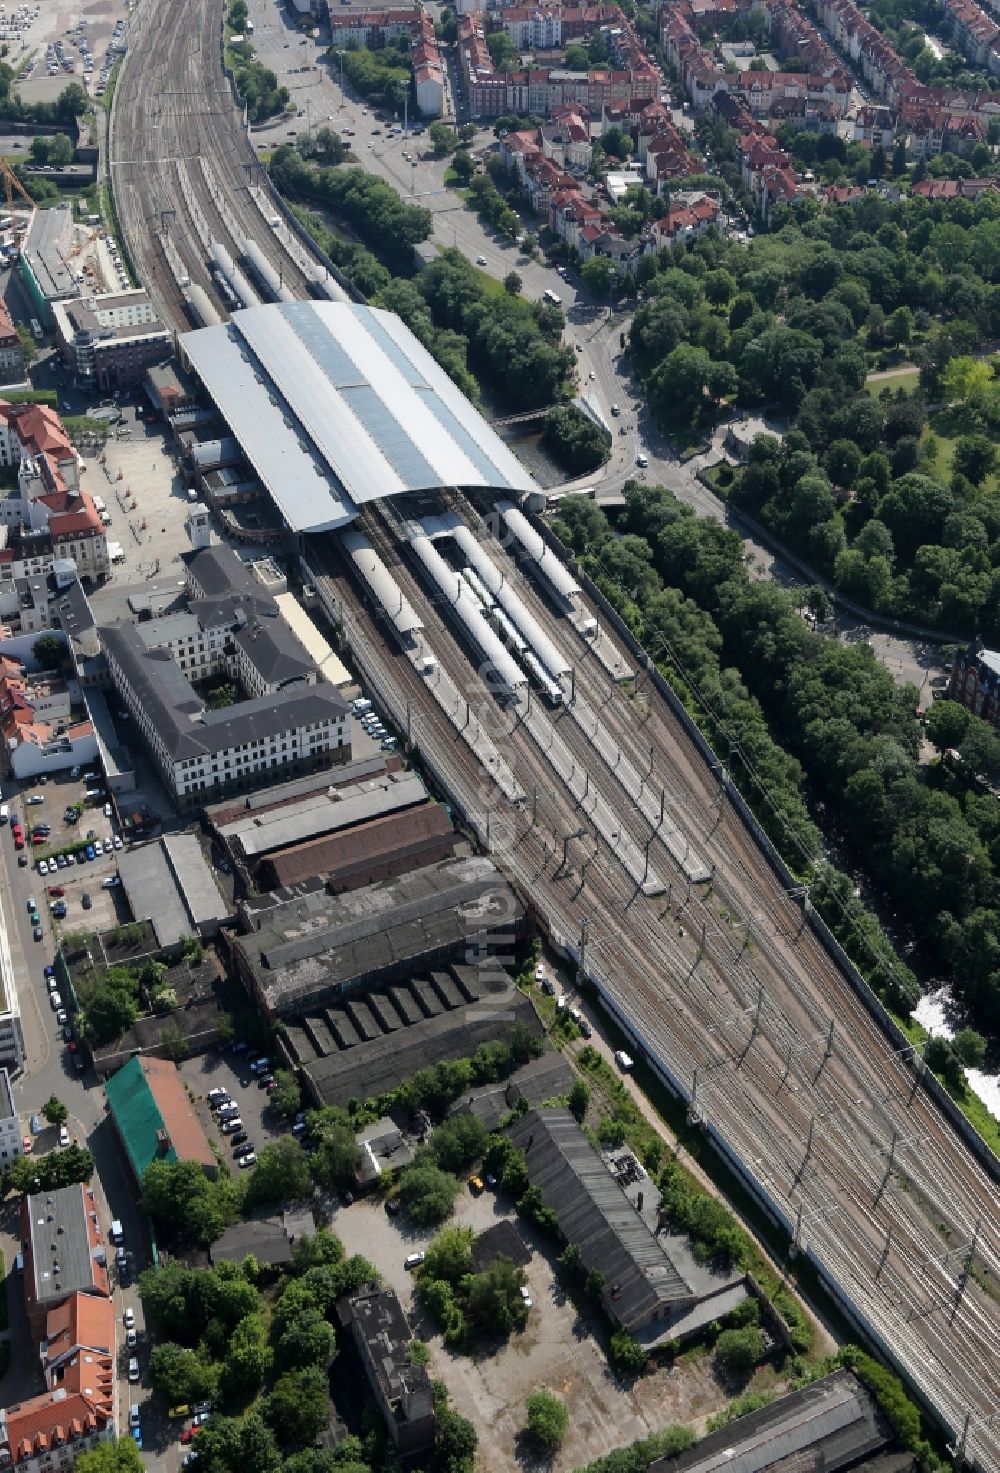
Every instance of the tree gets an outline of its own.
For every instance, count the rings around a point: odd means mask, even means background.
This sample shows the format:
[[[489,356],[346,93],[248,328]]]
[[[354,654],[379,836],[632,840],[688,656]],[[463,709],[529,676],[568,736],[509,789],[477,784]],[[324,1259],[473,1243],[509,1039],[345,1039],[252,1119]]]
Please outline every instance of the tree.
[[[145,1473],[145,1465],[134,1440],[129,1437],[101,1443],[92,1449],[81,1452],[75,1459],[75,1468],[78,1473]]]
[[[313,1179],[319,1185],[327,1189],[350,1184],[355,1180],[362,1153],[352,1128],[338,1124],[324,1127],[309,1163]]]
[[[723,1367],[732,1374],[748,1374],[758,1362],[763,1351],[763,1339],[760,1331],[755,1325],[746,1325],[741,1327],[725,1330],[718,1337],[715,1347],[715,1356]]]
[[[230,1339],[220,1377],[220,1388],[228,1402],[237,1406],[245,1406],[257,1395],[271,1366],[272,1354],[267,1341],[267,1332],[260,1314],[251,1314],[243,1318],[236,1327]]]
[[[301,1088],[295,1075],[291,1070],[278,1069],[274,1075],[276,1087],[270,1093],[270,1104],[280,1113],[291,1119],[301,1108]]]
[[[979,1068],[983,1063],[986,1053],[986,1039],[979,1032],[972,1028],[966,1027],[957,1032],[952,1042],[953,1048],[967,1068]]]
[[[238,1198],[234,1184],[226,1177],[211,1182],[198,1163],[190,1160],[171,1162],[153,1161],[142,1176],[142,1205],[164,1233],[182,1240],[187,1239],[204,1244],[213,1242],[236,1219]]]
[[[43,1113],[49,1124],[56,1126],[62,1125],[68,1118],[69,1112],[67,1106],[53,1093],[43,1107]]]
[[[583,264],[580,274],[584,284],[588,291],[594,298],[607,302],[618,283],[618,270],[614,263],[605,256],[594,255]]]
[[[549,411],[545,418],[542,437],[545,446],[570,474],[586,474],[604,464],[610,456],[610,447],[604,431],[573,404],[563,404]]]
[[[467,1298],[469,1313],[486,1332],[508,1337],[515,1328],[522,1328],[527,1319],[528,1311],[521,1292],[525,1277],[523,1269],[501,1253],[482,1272],[474,1276],[468,1286]]]
[[[934,703],[927,714],[926,723],[926,733],[929,741],[941,752],[951,748],[959,747],[965,735],[971,720],[971,713],[963,706],[953,700],[942,700]]]
[[[72,1144],[67,1149],[50,1152],[40,1156],[19,1157],[10,1163],[5,1178],[5,1190],[13,1190],[24,1194],[50,1191],[59,1188],[89,1181],[93,1175],[95,1167],[91,1151]]]
[[[66,134],[58,133],[48,138],[48,163],[53,166],[60,167],[70,164],[74,157],[75,149],[71,139]]]
[[[590,63],[586,47],[578,43],[571,43],[566,49],[564,56],[564,63],[567,70],[585,72],[589,70]]]
[[[401,1172],[399,1195],[405,1209],[414,1222],[423,1225],[430,1225],[441,1221],[450,1214],[459,1188],[458,1179],[431,1163],[422,1164],[414,1163]]]
[[[957,441],[954,452],[952,466],[953,471],[965,477],[974,485],[979,486],[994,471],[997,460],[997,448],[986,435],[978,433],[964,436]]]
[[[16,328],[20,342],[25,365],[29,366],[37,359],[38,353],[37,347],[29,327],[19,323]]]
[[[35,660],[43,669],[54,671],[61,668],[66,657],[66,647],[64,642],[58,635],[47,633],[40,636],[34,643],[32,647],[32,655]]]
[[[638,1375],[644,1370],[648,1359],[648,1354],[638,1341],[625,1330],[621,1328],[612,1335],[610,1343],[610,1353],[612,1362],[619,1370],[629,1375]]]
[[[451,162],[451,167],[457,180],[460,184],[467,185],[475,173],[475,163],[471,155],[466,150],[459,150],[454,155]]]
[[[306,1307],[294,1317],[278,1338],[276,1346],[277,1358],[283,1367],[327,1366],[333,1358],[335,1346],[335,1335],[332,1327],[318,1309]]]
[[[187,1404],[211,1398],[215,1395],[217,1371],[215,1367],[205,1362],[196,1351],[170,1341],[163,1341],[154,1346],[150,1354],[149,1374],[151,1386],[170,1405]]]
[[[246,1203],[252,1205],[301,1200],[310,1196],[312,1191],[312,1180],[309,1160],[297,1139],[289,1136],[267,1145],[259,1154],[258,1161],[246,1193]]]
[[[279,1378],[264,1404],[264,1415],[282,1446],[309,1446],[314,1444],[329,1420],[329,1399],[326,1373],[321,1365],[309,1365],[287,1372]]]
[[[519,59],[517,49],[512,39],[504,31],[495,31],[487,36],[487,47],[495,69],[499,72],[511,71],[516,68]]]
[[[562,1444],[569,1426],[569,1413],[563,1401],[547,1389],[540,1389],[527,1396],[525,1405],[527,1413],[526,1431],[529,1437],[539,1450],[545,1453],[552,1453]]]
[[[440,1473],[471,1473],[475,1465],[475,1456],[478,1445],[478,1437],[473,1423],[447,1406],[436,1408],[435,1447]]]
[[[503,284],[504,288],[508,295],[515,297],[519,295],[522,289],[523,282],[521,277],[517,272],[512,270],[505,276]]]
[[[452,1226],[441,1229],[432,1240],[425,1251],[425,1260],[420,1270],[420,1279],[441,1280],[456,1286],[472,1269],[472,1249],[475,1238],[474,1230],[467,1226]]]
[[[590,1088],[582,1078],[578,1078],[574,1083],[569,1093],[567,1102],[569,1110],[578,1123],[582,1124],[585,1119],[590,1099]]]
[[[434,121],[428,129],[428,136],[434,152],[439,158],[455,151],[458,142],[457,135],[454,129],[440,121]]]

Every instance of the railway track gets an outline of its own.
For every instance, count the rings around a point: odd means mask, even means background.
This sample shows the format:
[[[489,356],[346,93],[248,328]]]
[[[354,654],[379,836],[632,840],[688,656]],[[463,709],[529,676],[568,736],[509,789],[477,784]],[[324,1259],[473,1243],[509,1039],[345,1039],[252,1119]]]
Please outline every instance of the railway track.
[[[442,716],[422,699],[422,683],[344,570],[331,563],[329,575],[367,679],[402,726],[408,704],[414,741],[483,838],[498,863],[555,936],[577,948],[585,924],[587,966],[618,1013],[689,1097],[695,1077],[695,1112],[774,1218],[784,1224],[855,1320],[878,1343],[953,1437],[961,1437],[967,1411],[966,1457],[982,1470],[1000,1468],[1000,1444],[992,1417],[1000,1402],[1000,1220],[994,1183],[939,1113],[906,1060],[900,1057],[802,918],[801,906],[783,890],[729,801],[718,804],[719,783],[655,688],[648,693],[648,718],[639,724],[634,703],[612,683],[585,645],[495,541],[483,541],[548,634],[576,665],[578,694],[595,708],[624,751],[666,789],[674,820],[715,864],[712,887],[687,886],[678,864],[631,804],[569,710],[548,712],[550,721],[639,845],[650,841],[656,869],[671,882],[667,896],[647,897],[631,882],[610,847],[591,835],[569,843],[563,866],[563,837],[579,828],[579,809],[554,785],[543,755],[517,714],[484,694],[475,711],[530,798],[514,806],[486,786],[483,774]],[[427,640],[456,683],[468,690],[472,667],[452,625],[395,541],[390,519],[375,506],[365,513],[365,531],[425,620]]]
[[[581,771],[667,884],[666,895],[645,896],[609,845],[592,833],[569,839],[581,826],[580,805],[558,782],[518,708],[502,708],[480,684],[451,623],[400,549],[390,517],[375,505],[361,522],[413,603],[425,612],[428,642],[530,797],[509,803],[479,766],[338,561],[320,556],[321,581],[368,683],[413,741],[497,860],[563,947],[578,951],[586,932],[586,962],[614,1011],[646,1045],[651,1059],[693,1102],[694,1112],[774,1217],[787,1227],[846,1307],[881,1346],[955,1437],[969,1412],[966,1455],[981,1470],[1000,1470],[1000,1337],[996,1293],[1000,1278],[1000,1226],[995,1185],[946,1121],[837,969],[770,868],[671,707],[651,687],[643,717],[496,541],[488,548],[550,637],[577,668],[577,692],[638,771],[661,792],[672,822],[714,865],[711,887],[688,885],[674,856],[630,798],[572,710],[545,714]],[[309,295],[305,274],[270,232],[248,190],[255,162],[221,67],[218,0],[187,0],[158,10],[141,0],[114,102],[109,156],[117,210],[132,261],[166,321],[181,329],[190,325],[177,266],[226,313],[206,261],[206,232],[238,258],[251,238],[297,296]],[[478,521],[470,506],[455,498],[470,525]]]
[[[250,183],[261,184],[261,174],[221,64],[222,7],[218,0],[181,0],[170,6],[154,6],[153,0],[140,0],[130,24],[128,51],[114,93],[109,138],[109,169],[118,219],[134,270],[150,292],[162,319],[180,332],[192,327],[182,280],[200,285],[223,318],[228,311],[209,269],[200,223],[239,260],[246,240],[254,241],[291,291],[303,298],[310,294],[303,269],[276,238],[250,194]]]

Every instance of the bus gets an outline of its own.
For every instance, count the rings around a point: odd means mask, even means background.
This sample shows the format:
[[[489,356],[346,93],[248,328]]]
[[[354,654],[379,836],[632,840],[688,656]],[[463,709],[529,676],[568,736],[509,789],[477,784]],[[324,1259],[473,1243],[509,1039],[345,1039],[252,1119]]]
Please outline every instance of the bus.
[[[543,300],[548,303],[555,306],[561,306],[561,297],[550,289],[543,290]]]

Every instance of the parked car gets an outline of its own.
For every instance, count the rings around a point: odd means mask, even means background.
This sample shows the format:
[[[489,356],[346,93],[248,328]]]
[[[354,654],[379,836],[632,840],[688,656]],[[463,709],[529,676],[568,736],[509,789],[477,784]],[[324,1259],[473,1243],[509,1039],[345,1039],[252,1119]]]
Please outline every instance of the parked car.
[[[246,1169],[255,1166],[257,1158],[254,1152],[252,1152],[239,1158],[239,1165],[240,1169]]]
[[[229,1092],[225,1088],[220,1086],[209,1090],[206,1097],[207,1101],[212,1108],[221,1103],[229,1099]]]
[[[238,1159],[255,1153],[255,1147],[253,1143],[244,1140],[244,1142],[236,1146],[233,1151],[233,1155]]]
[[[426,1255],[423,1251],[420,1251],[409,1254],[404,1260],[404,1269],[408,1271],[412,1271],[423,1263]]]
[[[236,1154],[236,1149],[246,1143],[248,1139],[247,1131],[241,1130],[235,1133],[231,1137],[231,1144],[234,1148],[234,1154]]]
[[[128,1362],[128,1376],[129,1382],[134,1383],[139,1382],[139,1363],[137,1357],[131,1356]]]
[[[223,1134],[231,1135],[243,1129],[243,1123],[240,1117],[237,1115],[227,1119],[222,1122],[221,1129]]]
[[[135,1322],[135,1317],[133,1308],[127,1307],[124,1312],[123,1317],[123,1323],[126,1329],[130,1329],[134,1328]]]
[[[83,892],[81,896],[81,905],[84,910],[88,910],[92,908],[92,898],[88,892]]]
[[[60,1147],[67,1147],[70,1143],[70,1138],[67,1126],[62,1124],[59,1130],[59,1143]]]

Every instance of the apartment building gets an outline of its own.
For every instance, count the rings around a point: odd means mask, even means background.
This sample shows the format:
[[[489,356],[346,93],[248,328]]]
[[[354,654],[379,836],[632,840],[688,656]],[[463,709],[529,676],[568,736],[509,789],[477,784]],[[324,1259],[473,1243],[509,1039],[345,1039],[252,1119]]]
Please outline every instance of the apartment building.
[[[140,382],[149,366],[164,362],[172,353],[172,338],[166,327],[161,323],[145,290],[136,289],[120,293],[54,302],[52,308],[55,328],[62,357],[72,372],[85,383],[101,390],[115,390]]]
[[[113,1438],[115,1433],[113,1403],[107,1400],[91,1397],[82,1392],[72,1393],[61,1387],[0,1410],[0,1464],[18,1469],[18,1473],[67,1473],[74,1467],[79,1454]]]

